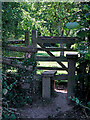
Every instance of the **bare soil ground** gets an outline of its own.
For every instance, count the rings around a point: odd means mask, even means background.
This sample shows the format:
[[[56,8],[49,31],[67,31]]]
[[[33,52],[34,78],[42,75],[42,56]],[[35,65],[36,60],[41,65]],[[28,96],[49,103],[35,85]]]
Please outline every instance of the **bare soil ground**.
[[[60,118],[57,120],[62,119],[69,120],[67,119],[75,120],[73,119],[82,120],[87,119],[84,112],[82,111],[80,107],[78,107],[78,108],[70,104],[68,104],[67,96],[67,92],[65,87],[63,91],[63,88],[60,93],[60,89],[56,90],[58,89],[54,89],[58,92],[55,93],[56,96],[51,98],[50,100],[45,100],[39,99],[35,101],[34,102],[32,105],[27,105],[19,109],[18,110],[20,114],[20,118],[22,119],[24,118],[25,120],[29,119],[38,118],[40,119],[41,118],[45,119],[43,118],[51,118],[55,119]]]
[[[37,102],[30,106],[28,105],[24,106],[21,110],[20,108],[20,114],[22,118],[47,118],[51,116],[51,117],[55,117],[59,111],[65,112],[68,111],[72,110],[72,106],[68,105],[67,103],[66,94],[61,93],[57,93],[57,97],[51,99],[51,101],[46,100],[44,101],[40,101],[42,100],[35,101]]]

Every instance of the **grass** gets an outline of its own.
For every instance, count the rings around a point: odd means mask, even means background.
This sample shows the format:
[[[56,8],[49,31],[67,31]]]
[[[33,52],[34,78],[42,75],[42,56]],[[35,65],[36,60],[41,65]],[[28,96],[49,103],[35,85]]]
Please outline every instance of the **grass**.
[[[42,61],[38,62],[38,65],[37,66],[50,67],[62,67],[56,62],[49,62],[51,61],[47,62],[40,62]],[[37,56],[49,56],[46,52],[42,51],[38,51]],[[67,71],[64,70],[64,71],[57,70],[57,75],[60,74],[67,74]],[[60,56],[60,52],[58,52],[55,51],[51,53],[56,56]],[[44,71],[46,70],[37,70],[37,74],[40,74]],[[67,68],[68,66],[67,62],[62,62]],[[65,52],[65,57],[66,55],[68,52]],[[69,53],[70,53],[71,52],[69,52]]]
[[[40,63],[39,61],[37,66],[50,67],[62,67],[56,62],[49,62],[51,61],[47,62],[41,62],[40,60]],[[38,51],[37,56],[49,56],[48,53],[47,53],[43,51]],[[60,74],[68,74],[67,71],[63,70],[64,71],[57,70],[57,75]],[[52,54],[59,57],[60,56],[60,52],[56,51],[54,51],[50,53],[52,53]],[[68,52],[64,52],[64,56],[67,56],[65,55],[70,53],[71,54],[76,53],[78,52],[74,52],[66,51]],[[46,70],[37,70],[37,74],[40,74],[44,71]],[[68,67],[68,63],[66,62],[61,62],[67,67]]]
[[[43,66],[48,67],[60,67],[60,65],[56,62],[38,62],[38,65],[36,66],[42,66],[45,67]],[[58,74],[67,74],[67,72],[65,70],[63,71],[58,70],[57,73]],[[40,74],[44,71],[46,70],[38,70],[37,73]],[[67,67],[67,62],[63,62],[66,67]]]
[[[51,61],[47,62],[40,62],[42,61],[38,62],[38,65],[37,66],[52,67],[62,67],[56,62],[49,62]],[[40,56],[49,56],[46,52],[42,51],[38,51],[37,55]],[[68,72],[64,70],[63,71],[57,70],[57,74],[55,75],[62,74],[68,74]],[[62,82],[67,82],[67,80],[55,80],[55,84],[58,84]],[[56,56],[60,56],[60,52],[54,52],[56,51],[52,52],[52,54]],[[78,52],[74,52],[66,51],[68,52],[64,52],[64,56],[66,56],[67,53],[74,54],[72,53],[76,53]],[[37,74],[41,74],[43,72],[47,70],[37,70]],[[66,62],[61,62],[67,67],[68,67],[68,63]]]

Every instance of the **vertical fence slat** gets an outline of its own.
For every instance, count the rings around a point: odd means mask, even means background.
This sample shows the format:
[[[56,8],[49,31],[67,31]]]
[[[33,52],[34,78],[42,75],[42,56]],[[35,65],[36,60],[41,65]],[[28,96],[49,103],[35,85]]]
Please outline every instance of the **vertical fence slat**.
[[[35,48],[37,48],[37,38],[36,40],[37,36],[37,32],[38,31],[34,30],[32,32],[32,46]],[[36,61],[36,53],[33,53],[34,60]]]
[[[29,46],[30,43],[29,42],[30,33],[31,32],[27,31],[25,33],[25,45],[28,46]]]
[[[30,32],[28,31],[26,31],[25,34],[25,46],[27,46],[27,48],[30,44],[30,38],[29,40],[30,36]],[[31,53],[25,53],[25,58],[28,58],[29,57],[30,59]]]
[[[35,48],[37,48],[37,38],[36,40],[37,36],[37,31],[36,30],[32,30],[32,46]],[[34,79],[33,82],[33,92],[36,93],[36,79]],[[33,56],[35,62],[36,60],[36,53],[33,53]],[[35,75],[36,73],[36,69],[34,73]]]

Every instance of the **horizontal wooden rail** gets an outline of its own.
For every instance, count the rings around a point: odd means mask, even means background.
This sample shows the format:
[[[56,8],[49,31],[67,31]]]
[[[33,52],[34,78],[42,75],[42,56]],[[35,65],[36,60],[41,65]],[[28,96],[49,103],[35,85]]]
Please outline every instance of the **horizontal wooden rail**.
[[[20,62],[18,62],[5,58],[3,58],[2,61],[3,64],[6,64],[16,68],[26,69],[24,70],[32,71],[33,70],[33,66],[29,66],[28,68],[24,66],[22,66]]]
[[[67,38],[70,39],[74,39],[72,38],[77,39],[79,38],[77,37],[70,37],[60,36],[62,37],[56,36],[38,36],[38,38],[46,38],[44,39],[49,38],[53,38],[51,39],[56,38],[61,38],[59,39],[64,38],[62,39],[66,38],[65,39]]]
[[[46,57],[42,56],[36,56],[36,61],[56,61],[56,60],[60,62],[60,61],[65,62],[67,62],[67,58],[63,56],[57,57],[53,58],[55,57],[50,57],[46,56],[48,57],[44,56]]]
[[[59,75],[55,75],[54,77],[54,80],[68,80],[68,74],[63,74]]]
[[[32,46],[28,47],[23,47],[11,46],[7,46],[3,48],[13,51],[22,52],[36,52],[38,50]]]
[[[17,60],[21,61],[25,59],[24,57],[7,57],[7,59],[10,59]]]
[[[39,37],[36,39],[37,43],[55,43],[68,44],[74,44],[76,39],[77,38],[71,37]]]
[[[60,74],[58,75],[54,75],[53,80],[68,80],[68,74]],[[40,74],[36,74],[34,77],[34,79],[39,79],[40,80],[41,79],[41,75]]]
[[[68,70],[65,68],[53,67],[37,67],[37,69],[42,70]]]
[[[37,48],[38,51],[46,51],[44,50],[51,51],[77,51],[73,49],[63,48],[52,47],[50,48],[44,48],[46,49],[42,48]]]
[[[25,43],[25,40],[8,40],[8,44],[18,44]]]

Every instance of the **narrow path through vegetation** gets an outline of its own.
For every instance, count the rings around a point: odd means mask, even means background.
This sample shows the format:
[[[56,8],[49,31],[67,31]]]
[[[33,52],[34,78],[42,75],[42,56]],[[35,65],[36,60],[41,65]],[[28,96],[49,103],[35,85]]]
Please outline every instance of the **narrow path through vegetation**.
[[[57,94],[56,97],[51,99],[51,101],[45,101],[41,102],[41,100],[36,101],[36,103],[34,103],[34,104],[30,106],[31,105],[24,106],[23,108],[19,109],[21,117],[24,118],[43,118],[54,117],[58,114],[57,113],[61,111],[62,113],[67,111],[71,111],[72,110],[72,106],[70,105],[68,105],[66,95],[67,95],[66,93],[62,93],[58,92],[59,93],[55,93]]]
[[[30,105],[27,105],[19,109],[18,110],[20,114],[20,118],[22,119],[23,118],[27,119],[28,118],[52,118],[57,119],[55,118],[64,119],[74,119],[79,120],[77,119],[82,120],[87,119],[86,114],[85,116],[85,111],[83,111],[83,109],[81,107],[77,106],[74,105],[76,104],[71,104],[68,102],[67,95],[67,89],[64,85],[63,87],[64,87],[61,91],[60,89],[62,86],[57,87],[59,88],[55,87],[55,91],[56,91],[54,95],[54,97],[53,97],[49,100],[44,100],[36,98],[38,99],[32,103],[34,104]]]

